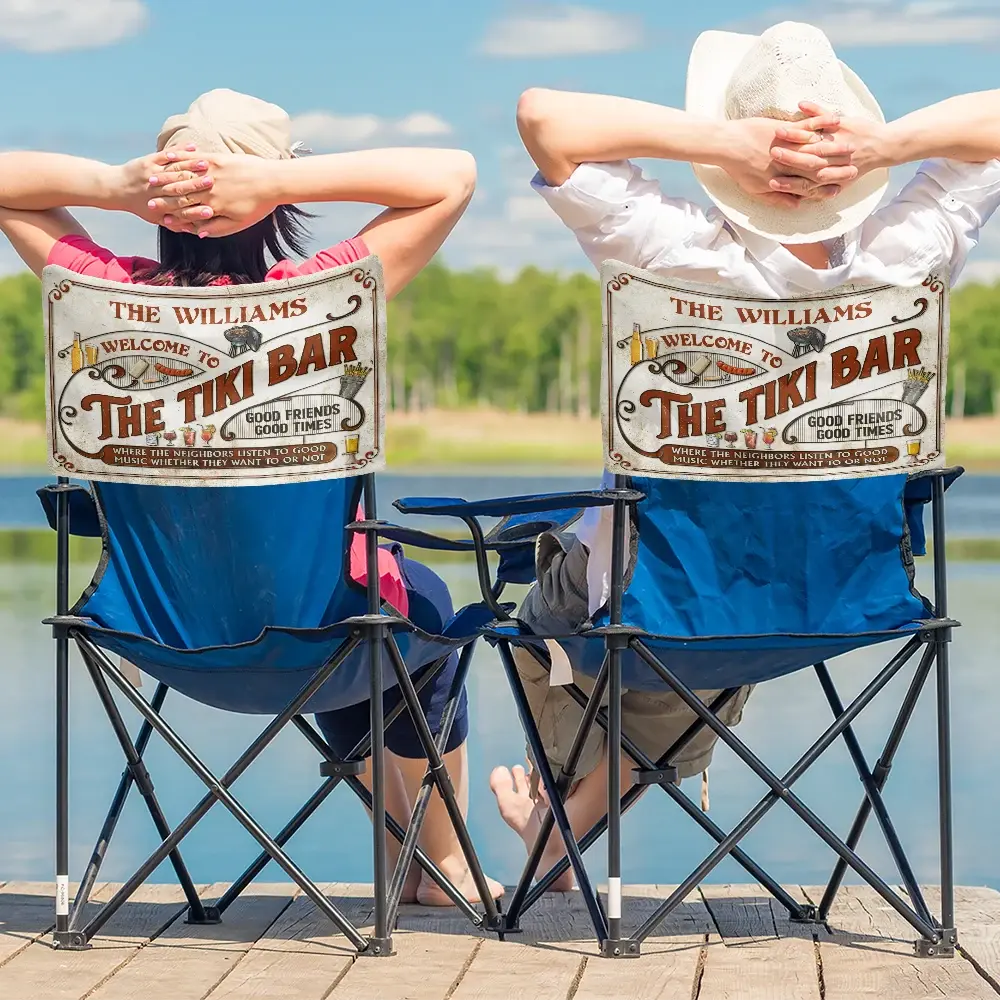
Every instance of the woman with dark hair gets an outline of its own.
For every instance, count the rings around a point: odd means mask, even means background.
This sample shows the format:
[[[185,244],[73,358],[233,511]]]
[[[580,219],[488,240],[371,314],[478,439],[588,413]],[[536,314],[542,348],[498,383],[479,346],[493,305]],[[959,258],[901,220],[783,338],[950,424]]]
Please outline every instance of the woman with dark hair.
[[[129,283],[199,286],[253,283],[318,272],[377,254],[382,263],[388,298],[400,291],[430,260],[462,214],[475,188],[475,163],[470,154],[459,150],[419,149],[373,150],[304,158],[295,157],[287,113],[273,105],[226,89],[198,97],[187,113],[169,118],[160,133],[156,153],[116,166],[60,154],[15,152],[0,155],[0,228],[28,267],[38,274],[49,263],[86,275]],[[159,227],[159,260],[119,256],[95,244],[68,210],[71,205],[130,212]],[[386,731],[387,809],[404,820],[421,786],[427,763],[408,713],[403,713]],[[295,263],[290,257],[303,258],[308,216],[296,202],[365,202],[386,208],[356,236]],[[433,604],[446,621],[452,612],[446,585],[428,569],[388,550],[380,550],[379,572],[382,597],[406,615],[411,597]],[[442,800],[435,791],[422,829],[421,846],[442,871],[474,901],[477,895]],[[364,703],[316,717],[328,741],[343,757],[368,731],[369,706]],[[464,691],[444,758],[464,810],[468,798],[467,707]],[[451,661],[419,694],[433,732],[438,730],[456,665]],[[439,888],[415,869],[410,872],[402,899],[443,905],[449,902]],[[365,582],[364,541],[359,534],[351,548],[351,577]],[[387,711],[400,699],[397,687],[386,693]],[[390,837],[390,858],[398,855],[398,844]],[[502,895],[502,886],[491,881],[493,895]]]

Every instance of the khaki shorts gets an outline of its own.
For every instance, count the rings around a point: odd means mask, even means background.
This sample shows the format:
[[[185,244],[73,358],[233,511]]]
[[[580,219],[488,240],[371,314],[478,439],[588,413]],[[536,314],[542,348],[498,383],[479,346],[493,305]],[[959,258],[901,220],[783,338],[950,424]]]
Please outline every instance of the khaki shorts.
[[[550,686],[548,673],[526,649],[513,647],[514,659],[549,763],[555,771],[564,764],[571,748],[584,711],[562,686]],[[622,730],[644,754],[655,761],[679,738],[697,718],[674,692],[622,690]],[[670,763],[677,768],[679,778],[686,778],[708,770],[718,736],[705,726]],[[586,739],[574,780],[579,780],[596,768],[603,757],[606,739],[603,730],[595,723]],[[742,688],[719,712],[720,719],[730,727],[739,723],[751,688]],[[595,680],[574,670],[573,681],[589,696],[594,689]],[[710,703],[721,691],[698,691],[698,695],[706,704]],[[533,770],[532,792],[536,791],[537,773]]]
[[[536,581],[522,603],[518,616],[538,634],[560,635],[575,631],[588,617],[586,568],[589,554],[586,546],[570,533],[545,533],[539,537],[536,549]],[[526,649],[513,646],[514,659],[549,762],[556,770],[566,761],[584,711],[561,686],[551,686],[549,674]],[[623,690],[622,703],[622,729],[644,754],[656,762],[697,718],[675,693],[668,691]],[[705,726],[671,762],[682,779],[708,770],[718,736]],[[587,738],[575,775],[576,781],[597,768],[604,754],[605,734],[596,722]],[[751,687],[744,687],[718,712],[720,720],[730,727],[739,724]],[[573,670],[573,682],[589,695],[594,687],[595,679]],[[708,705],[719,694],[719,690],[703,690],[695,692]],[[533,770],[533,792],[538,778]]]

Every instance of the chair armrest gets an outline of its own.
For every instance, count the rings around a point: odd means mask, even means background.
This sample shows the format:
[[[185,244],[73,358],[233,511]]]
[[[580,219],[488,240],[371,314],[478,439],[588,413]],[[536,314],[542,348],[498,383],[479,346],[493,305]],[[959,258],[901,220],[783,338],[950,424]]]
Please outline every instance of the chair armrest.
[[[467,501],[460,498],[436,498],[410,497],[397,499],[393,504],[401,513],[431,516],[452,516],[464,519],[484,517],[495,517],[499,518],[553,511],[577,510],[610,505],[619,499],[633,504],[643,499],[646,495],[636,489],[568,492]]]

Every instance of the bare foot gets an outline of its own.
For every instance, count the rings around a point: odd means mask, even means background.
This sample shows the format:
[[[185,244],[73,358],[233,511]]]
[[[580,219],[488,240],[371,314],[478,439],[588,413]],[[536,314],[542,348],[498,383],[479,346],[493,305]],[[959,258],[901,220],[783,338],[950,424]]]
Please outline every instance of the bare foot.
[[[517,765],[511,771],[504,767],[496,767],[490,775],[490,786],[497,800],[498,808],[502,818],[522,839],[528,852],[532,850],[540,830],[541,810],[531,797],[528,779],[523,767]],[[553,841],[561,847],[558,836],[552,836],[539,866],[539,871],[544,874],[563,856],[563,851],[552,849]],[[568,891],[576,887],[572,871],[568,871],[550,886],[550,891]]]
[[[480,895],[463,857],[461,856],[450,861],[441,862],[439,867],[470,903],[480,902]],[[425,906],[453,906],[453,902],[430,876],[422,872],[416,894],[416,901]],[[498,899],[504,895],[504,887],[498,882],[488,877],[485,879],[492,899]]]

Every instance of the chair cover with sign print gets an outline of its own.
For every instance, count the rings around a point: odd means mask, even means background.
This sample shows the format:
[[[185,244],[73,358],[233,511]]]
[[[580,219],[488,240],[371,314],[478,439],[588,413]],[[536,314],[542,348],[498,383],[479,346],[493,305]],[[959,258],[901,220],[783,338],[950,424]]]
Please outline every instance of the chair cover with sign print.
[[[397,500],[404,512],[460,517],[480,539],[479,517],[571,507],[611,508],[610,598],[573,634],[539,635],[498,606],[486,634],[499,651],[550,807],[504,919],[508,930],[572,866],[604,956],[635,956],[647,936],[728,855],[777,898],[796,921],[824,921],[848,868],[875,889],[919,934],[918,953],[954,954],[948,651],[954,622],[947,615],[943,508],[945,491],[963,470],[944,468],[941,441],[947,336],[947,279],[930,275],[922,287],[851,290],[794,302],[757,301],[678,283],[609,260],[601,273],[606,299],[602,386],[607,488],[585,496],[560,494],[470,502],[440,497]],[[659,785],[718,845],[638,928],[623,930],[620,818],[649,785]],[[931,913],[881,795],[896,752],[930,672],[937,681],[941,918]],[[774,773],[718,716],[743,685],[760,684],[806,668],[816,673],[834,720],[785,774]],[[742,839],[780,799],[834,851],[837,861],[819,905],[803,905],[740,846]],[[674,759],[707,726],[763,781],[767,793],[731,832],[724,831],[677,786]],[[576,669],[596,680],[590,699],[572,682],[567,689],[584,713],[560,774],[549,765],[511,651],[516,644],[549,670],[548,640],[559,643]],[[622,790],[619,768],[608,766],[608,815],[581,838],[574,839],[563,805],[587,736],[594,725],[605,731],[611,761],[622,748],[636,763],[633,787]],[[842,737],[866,794],[844,840],[797,795],[793,786],[833,743]],[[621,690],[674,691],[691,711],[691,726],[655,760],[643,753],[622,724]],[[911,661],[916,668],[877,763],[867,760],[852,725],[864,708]],[[850,705],[843,705],[827,661],[858,648],[889,642],[902,644]],[[857,854],[858,842],[873,811],[907,895],[900,894]],[[934,600],[916,593],[912,555],[924,553],[923,507],[930,502],[933,514]],[[582,853],[607,831],[609,892],[606,906],[588,876]],[[567,857],[535,880],[544,845],[555,825],[567,846]],[[709,705],[694,690],[722,691]],[[627,531],[637,554],[629,572]],[[753,696],[767,699],[768,685]]]
[[[283,282],[209,289],[127,287],[49,267],[44,277],[48,343],[51,451],[59,482],[38,492],[58,535],[57,614],[49,620],[56,640],[57,711],[57,944],[64,948],[82,948],[161,863],[169,858],[186,895],[191,923],[215,922],[272,858],[362,953],[388,955],[404,877],[414,859],[477,926],[499,927],[499,916],[441,761],[479,630],[493,612],[474,604],[449,617],[413,593],[408,618],[380,598],[377,537],[448,550],[471,546],[376,521],[374,469],[383,465],[385,314],[380,263],[373,257],[345,268]],[[76,645],[124,753],[127,765],[74,901],[69,901],[69,643]],[[344,781],[373,813],[375,932],[366,938],[282,849],[338,784]],[[322,755],[320,788],[278,834],[269,836],[232,794],[229,787],[290,722]],[[179,843],[219,800],[261,846],[261,854],[213,906],[201,902],[180,854]],[[220,778],[214,775],[160,713],[169,689],[220,710],[274,716],[263,731]],[[95,914],[88,901],[130,789],[137,785],[163,843]],[[382,759],[385,728],[409,711],[431,766],[412,818],[385,816]],[[447,805],[486,912],[475,909],[416,845],[421,823],[435,786]],[[209,789],[192,811],[171,828],[160,807],[142,756],[156,732]],[[371,731],[342,761],[304,716],[371,700]],[[73,606],[69,596],[69,535],[101,536],[104,549],[93,581]],[[419,688],[459,653],[459,666],[440,735],[433,737],[418,699]],[[555,522],[539,518],[492,532],[488,544],[506,562],[529,564],[534,534]],[[367,587],[353,580],[347,556],[356,531],[366,540]],[[158,683],[147,701],[112,656],[138,667]],[[136,739],[130,736],[113,694],[114,688],[144,719]],[[404,844],[395,874],[386,872],[385,828]],[[385,715],[383,689],[399,684],[403,702]],[[358,778],[372,757],[372,793]],[[70,482],[69,475],[93,482],[90,490]],[[362,499],[366,520],[355,520]]]

